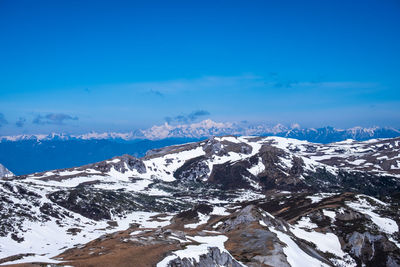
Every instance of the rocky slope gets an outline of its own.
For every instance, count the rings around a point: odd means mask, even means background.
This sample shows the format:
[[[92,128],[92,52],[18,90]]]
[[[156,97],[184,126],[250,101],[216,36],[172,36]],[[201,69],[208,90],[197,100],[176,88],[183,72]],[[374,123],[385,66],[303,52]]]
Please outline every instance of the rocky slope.
[[[126,155],[76,168],[50,171],[0,180],[0,263],[15,264],[27,262],[50,263],[57,265],[88,266],[324,266],[400,266],[399,208],[400,198],[400,139],[371,140],[366,142],[348,141],[324,145],[278,137],[238,137],[226,136],[208,139],[200,142],[174,146],[149,151],[145,157],[139,159]]]

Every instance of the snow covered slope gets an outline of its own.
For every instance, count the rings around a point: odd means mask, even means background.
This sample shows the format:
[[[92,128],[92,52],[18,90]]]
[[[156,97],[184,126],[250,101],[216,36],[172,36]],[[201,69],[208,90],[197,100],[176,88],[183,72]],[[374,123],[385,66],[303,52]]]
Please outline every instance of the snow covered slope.
[[[0,178],[5,177],[10,177],[14,176],[14,174],[1,164],[0,165]]]
[[[0,179],[0,263],[41,262],[71,265],[79,262],[80,266],[104,266],[109,260],[119,266],[172,266],[180,265],[193,266],[202,262],[208,266],[260,266],[264,264],[272,266],[352,266],[381,262],[395,267],[400,261],[399,210],[400,173],[397,167],[400,160],[400,139],[369,140],[365,142],[347,141],[325,145],[278,137],[224,136],[193,143],[162,148],[150,151],[142,159],[126,155],[79,167]],[[121,247],[130,252],[125,255],[121,251]]]

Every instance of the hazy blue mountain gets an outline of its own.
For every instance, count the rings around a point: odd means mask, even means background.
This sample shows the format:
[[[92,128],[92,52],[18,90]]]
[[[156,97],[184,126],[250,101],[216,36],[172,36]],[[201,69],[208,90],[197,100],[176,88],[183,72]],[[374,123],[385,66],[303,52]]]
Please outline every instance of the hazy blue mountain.
[[[392,128],[382,128],[378,127],[374,128],[368,128],[356,127],[344,130],[340,129],[336,129],[332,127],[315,128],[305,129],[293,129],[276,134],[279,136],[309,141],[310,142],[327,144],[328,143],[343,141],[347,139],[351,139],[359,141],[363,141],[371,139],[386,138],[392,138],[400,136],[400,131]]]
[[[400,136],[400,131],[394,128],[372,127],[368,128],[356,127],[345,129],[340,129],[331,127],[313,128],[301,128],[297,123],[290,127],[280,124],[273,126],[265,124],[232,123],[230,122],[215,122],[208,119],[197,123],[173,125],[166,123],[141,130],[137,130],[129,132],[112,132],[98,133],[94,132],[78,135],[71,135],[60,133],[53,133],[46,135],[41,134],[33,135],[0,136],[0,142],[5,141],[11,141],[34,140],[38,141],[53,140],[110,140],[121,141],[144,140],[161,140],[171,138],[191,138],[195,139],[226,135],[245,136],[276,136],[287,137],[321,143],[327,143],[352,139],[360,141],[377,138],[391,138]]]

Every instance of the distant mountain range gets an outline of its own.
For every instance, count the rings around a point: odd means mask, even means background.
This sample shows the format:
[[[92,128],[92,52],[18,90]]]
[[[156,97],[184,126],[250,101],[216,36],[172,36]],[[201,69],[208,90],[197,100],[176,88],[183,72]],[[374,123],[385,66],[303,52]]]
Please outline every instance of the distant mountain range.
[[[297,125],[293,127],[288,127],[281,124],[270,126],[262,124],[256,125],[250,125],[241,123],[221,122],[215,122],[208,119],[197,123],[176,125],[171,125],[167,123],[161,125],[157,125],[144,130],[137,130],[125,133],[113,132],[98,133],[92,132],[80,135],[72,135],[59,133],[28,135],[4,136],[0,137],[0,142],[9,141],[34,140],[38,141],[59,140],[122,140],[126,141],[135,140],[160,140],[168,138],[188,138],[199,139],[214,136],[230,135],[241,136],[247,136],[251,135],[260,136],[276,136],[292,138],[320,143],[328,143],[352,139],[360,141],[378,138],[391,138],[400,136],[400,129],[384,127],[374,127],[370,128],[356,127],[345,129],[339,129],[331,127],[315,128],[301,128]]]

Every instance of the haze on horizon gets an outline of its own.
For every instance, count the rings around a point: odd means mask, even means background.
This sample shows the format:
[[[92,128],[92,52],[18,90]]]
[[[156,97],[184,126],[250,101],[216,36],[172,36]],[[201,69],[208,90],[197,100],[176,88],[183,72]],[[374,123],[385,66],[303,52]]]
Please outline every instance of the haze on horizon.
[[[20,1],[2,0],[0,4],[0,33],[3,38],[0,44],[0,135],[59,132],[80,133],[91,131],[128,131],[146,128],[166,122],[173,124],[194,122],[209,118],[219,122],[282,123],[287,125],[298,123],[304,127],[332,126],[342,128],[357,126],[386,126],[400,128],[400,5],[397,0],[377,1],[240,1],[154,1],[138,2],[112,1]]]

